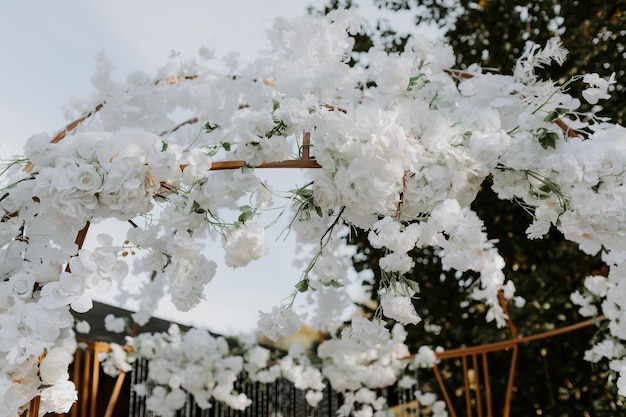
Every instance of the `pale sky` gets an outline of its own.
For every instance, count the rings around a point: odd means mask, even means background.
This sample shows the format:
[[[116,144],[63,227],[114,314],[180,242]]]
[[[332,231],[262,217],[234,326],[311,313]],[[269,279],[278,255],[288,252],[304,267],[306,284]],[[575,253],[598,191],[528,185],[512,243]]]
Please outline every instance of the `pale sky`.
[[[21,152],[23,144],[31,135],[44,131],[53,135],[68,122],[63,116],[63,109],[75,97],[88,98],[93,92],[90,81],[95,69],[95,55],[102,51],[113,63],[119,81],[135,70],[151,73],[166,60],[171,51],[180,52],[183,56],[196,57],[199,48],[205,46],[213,49],[218,57],[238,51],[243,61],[251,61],[268,46],[265,34],[277,16],[292,17],[306,13],[307,6],[325,4],[318,0],[235,0],[231,1],[185,0],[176,2],[160,0],[70,0],[34,1],[5,2],[0,13],[0,158],[5,159]],[[248,267],[234,270],[220,264],[217,275],[206,291],[207,300],[199,307],[187,313],[177,313],[165,303],[156,315],[192,325],[202,325],[213,331],[228,334],[254,330],[260,309],[268,311],[288,295],[300,276],[289,260],[293,257],[293,240],[273,242],[269,256]],[[394,26],[408,31],[412,26],[410,15],[394,17]],[[375,11],[371,0],[356,1],[366,14],[373,15]],[[279,175],[291,180],[293,173]],[[219,251],[219,245],[207,251]],[[287,188],[294,184],[285,182]]]

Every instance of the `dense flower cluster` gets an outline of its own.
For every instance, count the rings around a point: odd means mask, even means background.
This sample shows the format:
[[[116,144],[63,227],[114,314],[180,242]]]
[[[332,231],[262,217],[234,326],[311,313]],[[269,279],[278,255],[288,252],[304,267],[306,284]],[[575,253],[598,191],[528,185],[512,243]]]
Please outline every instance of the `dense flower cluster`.
[[[44,134],[31,137],[24,151],[30,170],[16,164],[2,173],[0,240],[0,415],[16,415],[36,396],[41,396],[42,412],[66,412],[77,395],[65,372],[75,345],[72,310],[83,313],[91,307],[91,291],[106,289],[128,274],[127,255],[136,253],[133,277],[146,276],[136,297],[141,308],[132,316],[139,325],[146,322],[166,292],[181,311],[190,310],[202,300],[204,288],[216,274],[216,264],[202,253],[202,238],[221,239],[227,266],[242,267],[268,253],[264,227],[257,216],[280,194],[256,177],[254,167],[264,162],[280,161],[303,154],[303,131],[311,134],[311,152],[322,168],[308,173],[311,180],[288,196],[294,214],[290,224],[300,243],[316,247],[288,303],[260,316],[259,328],[271,338],[298,331],[301,318],[293,302],[299,293],[315,290],[315,328],[341,336],[322,343],[318,355],[324,362],[322,372],[335,388],[346,392],[343,414],[385,416],[384,404],[369,389],[395,383],[407,351],[400,330],[387,328],[384,317],[406,324],[420,322],[411,299],[419,288],[403,276],[415,266],[407,253],[414,247],[438,247],[444,268],[475,272],[479,280],[470,297],[486,306],[486,319],[504,327],[507,319],[498,294],[522,307],[523,303],[502,271],[504,262],[471,206],[481,183],[489,177],[498,196],[522,204],[535,218],[527,230],[528,238],[540,238],[553,226],[591,255],[601,252],[611,271],[609,278],[589,277],[586,292],[572,295],[586,315],[597,314],[596,300],[609,323],[607,337],[589,352],[589,360],[610,359],[621,395],[626,393],[624,294],[626,250],[626,129],[579,110],[581,101],[566,93],[567,86],[536,78],[534,68],[564,61],[565,53],[557,41],[527,48],[511,76],[484,72],[476,66],[461,74],[450,69],[454,62],[451,48],[418,37],[410,38],[403,53],[388,53],[376,45],[361,59],[370,65],[348,65],[360,17],[344,9],[322,17],[304,16],[292,21],[278,19],[269,34],[274,49],[267,56],[224,76],[194,61],[165,66],[154,78],[136,73],[121,85],[110,78],[110,64],[101,60],[94,81],[99,94],[92,100],[74,103],[79,115],[97,109],[57,144]],[[151,378],[159,385],[148,394],[147,406],[167,416],[184,405],[185,392],[192,393],[200,405],[215,397],[235,408],[245,408],[247,399],[233,392],[234,378],[242,371],[267,382],[281,373],[307,392],[307,400],[315,405],[322,389],[321,376],[302,355],[294,353],[275,367],[264,365],[266,352],[253,347],[246,357],[229,354],[225,341],[198,329],[189,333],[139,337],[132,342],[133,354],[151,358]],[[340,248],[343,224],[368,231],[371,244],[388,252],[382,259],[381,306],[373,321],[358,316],[344,329],[337,307],[346,305],[351,254]],[[90,224],[109,218],[130,222],[126,240],[115,245],[112,237],[100,236],[97,248],[82,249],[75,237]],[[609,96],[612,81],[590,74],[572,78],[588,85],[582,97],[592,104]],[[241,160],[241,169],[209,173],[214,163]],[[106,368],[123,367],[125,350],[116,348]],[[109,318],[109,327],[119,330],[122,324]],[[431,408],[440,416],[444,413],[438,403]],[[176,120],[179,114],[192,114],[189,120]]]
[[[235,382],[248,380],[268,384],[282,378],[291,382],[295,388],[304,391],[306,400],[311,407],[316,407],[322,399],[327,382],[347,398],[338,412],[339,416],[355,415],[384,417],[389,415],[386,398],[376,395],[374,389],[388,387],[401,381],[400,388],[415,389],[416,381],[413,376],[417,368],[431,367],[436,361],[435,352],[425,346],[412,358],[405,343],[406,331],[397,323],[388,337],[355,354],[352,344],[346,338],[326,340],[319,348],[316,357],[313,361],[299,344],[293,344],[287,353],[278,358],[273,358],[269,349],[248,341],[231,339],[232,351],[225,338],[213,336],[206,330],[192,329],[183,334],[176,325],[172,325],[167,333],[150,334],[146,333],[128,339],[126,350],[114,343],[110,352],[102,355],[104,371],[113,376],[130,369],[130,363],[140,359],[150,360],[147,379],[133,388],[140,396],[146,396],[146,408],[157,415],[172,416],[187,403],[189,393],[200,408],[205,409],[212,407],[211,400],[215,400],[237,410],[245,409],[251,403],[246,394],[236,392]],[[426,396],[420,404],[430,407],[436,399],[431,393],[432,401]],[[439,413],[435,412],[434,416],[445,417],[444,407],[438,405]],[[241,354],[233,354],[234,349]]]

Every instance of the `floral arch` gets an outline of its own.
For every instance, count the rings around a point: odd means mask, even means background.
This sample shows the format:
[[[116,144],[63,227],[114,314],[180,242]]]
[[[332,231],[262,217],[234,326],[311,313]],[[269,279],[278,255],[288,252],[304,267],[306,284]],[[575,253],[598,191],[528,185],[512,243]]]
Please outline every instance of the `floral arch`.
[[[317,351],[322,367],[315,366],[295,348],[281,365],[268,363],[268,351],[252,343],[244,354],[230,354],[222,341],[201,330],[130,338],[127,351],[116,346],[107,365],[114,372],[127,370],[128,361],[140,356],[168,363],[170,371],[151,375],[158,387],[147,393],[153,409],[170,416],[188,392],[203,406],[213,397],[235,408],[246,408],[247,398],[232,390],[232,383],[242,371],[251,380],[268,381],[285,372],[307,392],[307,400],[315,405],[325,378],[347,398],[341,414],[388,416],[384,402],[371,389],[396,383],[415,385],[403,371],[436,363],[436,351],[426,346],[412,353],[404,343],[404,326],[421,322],[411,302],[419,288],[404,275],[415,266],[407,253],[414,247],[435,246],[441,249],[444,269],[473,270],[481,277],[470,298],[488,306],[486,319],[498,326],[507,326],[506,303],[524,303],[515,293],[515,284],[504,276],[496,242],[488,240],[481,220],[469,207],[484,179],[490,177],[500,198],[517,201],[534,214],[526,233],[530,239],[539,239],[553,226],[588,254],[601,252],[610,269],[609,277],[593,276],[571,297],[587,317],[602,315],[607,324],[604,339],[587,352],[591,361],[608,360],[616,373],[619,394],[626,393],[625,365],[624,266],[626,129],[580,109],[581,101],[566,92],[571,82],[587,83],[583,98],[592,105],[607,97],[613,80],[600,79],[596,74],[578,75],[561,85],[536,78],[534,68],[564,61],[566,53],[555,39],[542,48],[531,44],[520,58],[512,75],[491,74],[475,66],[462,73],[450,69],[454,62],[450,47],[414,37],[402,54],[390,54],[375,46],[362,58],[367,65],[347,65],[360,17],[343,9],[322,17],[305,16],[291,21],[278,19],[269,33],[273,53],[226,77],[193,60],[163,67],[155,77],[135,73],[122,85],[110,80],[107,62],[102,62],[94,79],[99,96],[76,107],[84,115],[53,140],[46,134],[33,135],[24,149],[25,157],[8,165],[2,174],[2,221],[0,227],[3,280],[0,287],[0,415],[18,415],[38,397],[41,412],[66,412],[77,394],[66,372],[76,345],[73,313],[90,309],[91,294],[125,278],[131,269],[127,260],[136,252],[132,277],[143,276],[140,307],[132,319],[141,326],[165,293],[182,312],[197,306],[217,269],[202,251],[201,239],[221,239],[227,266],[243,267],[268,253],[264,225],[257,223],[258,215],[284,196],[286,202],[280,215],[290,216],[290,228],[299,241],[316,247],[299,280],[286,293],[285,303],[259,315],[259,329],[270,338],[297,332],[302,321],[293,303],[304,292],[315,306],[311,325],[332,335]],[[342,237],[351,226],[367,230],[371,244],[388,252],[380,261],[384,279],[378,291],[381,306],[373,319],[355,316],[345,328],[340,316],[351,303],[346,291],[351,263],[342,250]],[[308,170],[309,181],[289,194],[281,194],[255,176],[255,167],[284,162],[320,169]],[[91,222],[112,218],[130,225],[124,243],[101,234],[97,248],[81,249],[80,238]],[[204,379],[192,378],[186,371],[191,366],[205,368]],[[433,407],[435,415],[445,415],[442,401]],[[387,329],[385,317],[400,323]]]

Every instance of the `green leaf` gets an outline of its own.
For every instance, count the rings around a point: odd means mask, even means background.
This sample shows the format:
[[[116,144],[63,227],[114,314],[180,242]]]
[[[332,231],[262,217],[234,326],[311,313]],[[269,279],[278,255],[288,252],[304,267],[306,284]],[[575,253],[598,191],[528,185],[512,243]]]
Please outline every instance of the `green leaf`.
[[[561,116],[565,114],[569,111],[569,109],[560,107],[557,107],[557,108],[549,113],[548,114],[544,119],[545,122],[552,122],[557,119]]]
[[[230,151],[231,149],[231,144],[227,142],[225,142],[221,143],[222,146],[225,151]]]
[[[418,75],[411,77],[410,77],[408,85],[406,89],[408,91],[412,91],[414,86],[416,85],[419,80],[424,74],[418,74]]]
[[[541,128],[538,132],[537,137],[538,141],[543,148],[544,149],[552,148],[556,148],[556,143],[559,138],[559,134],[555,132],[549,132],[546,128]]]
[[[336,280],[332,279],[334,280],[331,280],[330,285],[335,288],[341,288],[345,286],[340,282]]]
[[[210,123],[212,122],[208,121],[204,123],[203,128],[207,134],[208,133],[209,133],[220,128],[220,125],[216,124],[212,124]]]
[[[418,283],[418,282],[411,280],[407,279],[405,282],[415,293],[419,293],[420,291],[420,287]]]
[[[162,143],[162,147],[161,152],[165,152],[168,148],[168,146],[169,146],[167,142],[163,141]]]
[[[274,99],[272,101],[273,107],[273,111],[275,111],[280,108],[280,102]]]
[[[287,126],[286,125],[281,119],[280,121],[276,121],[276,123],[272,130],[265,135],[266,138],[270,138],[274,136],[281,136],[284,132]]]
[[[206,210],[202,208],[198,202],[194,200],[192,204],[191,211],[196,213],[199,214],[203,214],[207,211]]]
[[[557,111],[553,111],[549,113],[544,117],[543,121],[548,122],[552,122],[560,117],[560,116]]]
[[[250,206],[244,205],[246,206],[241,206],[240,209],[241,213],[238,217],[238,222],[244,223],[254,216],[255,212],[254,208]]]
[[[296,190],[294,190],[294,191],[296,195],[306,198],[310,198],[313,194],[313,190],[309,188],[300,188]]]
[[[309,288],[309,283],[308,279],[304,279],[295,284],[295,288],[300,292],[306,292]]]

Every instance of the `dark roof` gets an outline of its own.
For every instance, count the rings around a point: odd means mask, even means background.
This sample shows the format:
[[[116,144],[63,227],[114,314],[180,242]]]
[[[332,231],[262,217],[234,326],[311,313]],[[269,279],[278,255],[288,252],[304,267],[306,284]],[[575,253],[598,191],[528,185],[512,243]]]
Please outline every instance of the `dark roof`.
[[[104,320],[108,314],[112,314],[116,317],[125,318],[132,329],[133,321],[131,315],[132,311],[94,301],[92,309],[85,313],[79,313],[73,312],[76,321],[84,320],[89,323],[91,329],[88,334],[78,333],[76,335],[78,339],[92,341],[111,342],[121,344],[125,344],[125,336],[129,335],[130,331],[117,334],[110,332],[105,329]],[[138,328],[138,333],[157,333],[166,332],[172,323],[171,321],[161,319],[152,317],[146,324]],[[191,327],[178,324],[182,331],[186,331]]]

